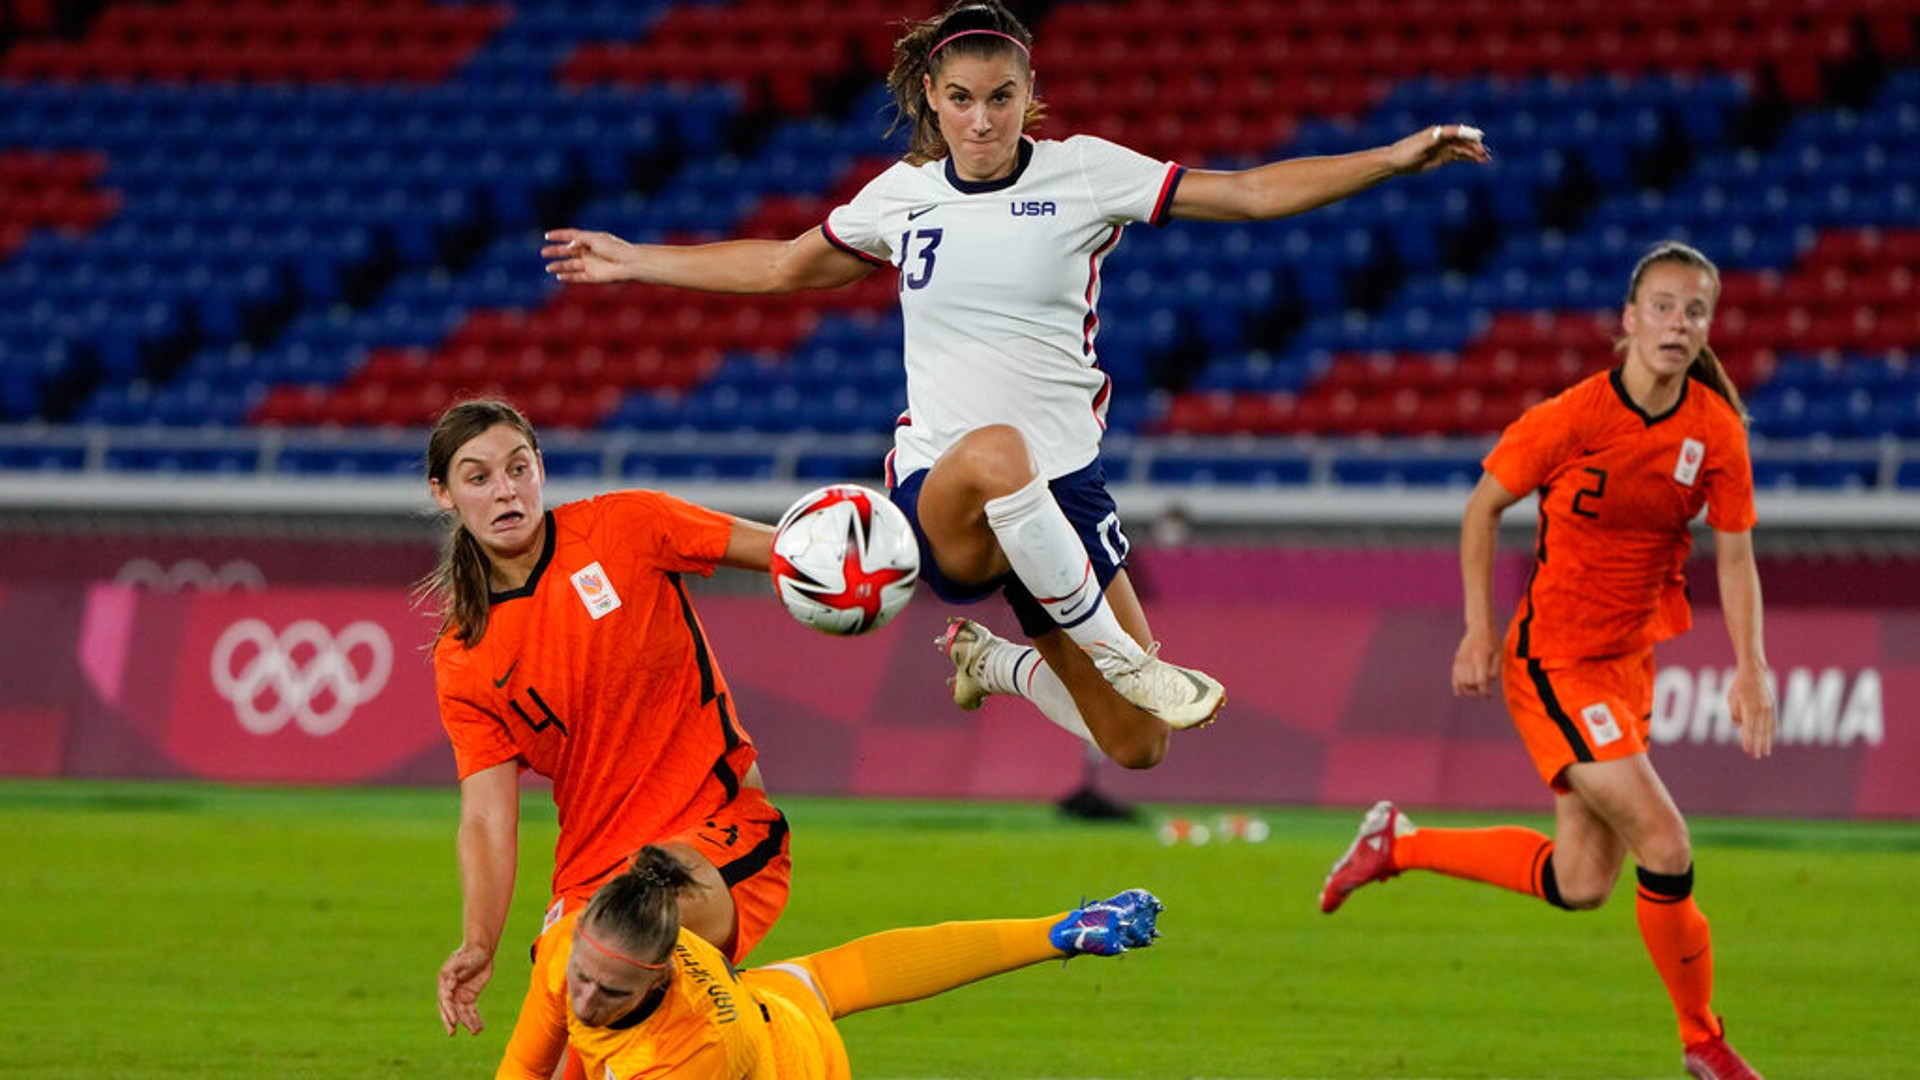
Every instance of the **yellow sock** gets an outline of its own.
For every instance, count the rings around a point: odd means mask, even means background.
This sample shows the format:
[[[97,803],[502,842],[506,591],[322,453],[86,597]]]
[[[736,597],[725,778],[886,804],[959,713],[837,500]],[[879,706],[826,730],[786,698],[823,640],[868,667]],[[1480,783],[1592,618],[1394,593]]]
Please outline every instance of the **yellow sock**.
[[[966,921],[882,932],[791,961],[810,970],[833,1018],[863,1010],[922,999],[981,979],[1064,955],[1048,940],[1051,927],[1067,913],[1035,919]]]

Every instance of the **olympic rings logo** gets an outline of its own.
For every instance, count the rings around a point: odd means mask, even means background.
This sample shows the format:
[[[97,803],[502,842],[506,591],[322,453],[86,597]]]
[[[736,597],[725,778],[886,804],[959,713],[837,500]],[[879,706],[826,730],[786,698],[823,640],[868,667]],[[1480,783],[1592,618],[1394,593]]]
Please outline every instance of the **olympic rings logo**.
[[[233,704],[237,721],[250,733],[264,736],[280,730],[290,721],[309,735],[322,738],[339,730],[359,705],[375,698],[385,685],[392,670],[393,646],[385,629],[375,622],[362,620],[351,623],[336,636],[323,624],[312,619],[297,621],[276,634],[266,622],[249,617],[230,626],[217,641],[211,653],[211,676],[215,689]]]
[[[232,590],[261,591],[267,586],[264,575],[257,565],[246,559],[229,560],[216,569],[200,559],[184,559],[164,568],[155,560],[142,557],[133,559],[124,564],[115,575],[116,583],[171,593],[192,589],[204,592],[224,592]]]

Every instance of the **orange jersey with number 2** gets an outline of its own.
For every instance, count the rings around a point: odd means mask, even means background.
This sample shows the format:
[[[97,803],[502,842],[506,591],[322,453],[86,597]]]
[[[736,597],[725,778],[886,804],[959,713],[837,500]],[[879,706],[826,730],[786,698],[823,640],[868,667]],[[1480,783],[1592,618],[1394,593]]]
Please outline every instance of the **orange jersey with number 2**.
[[[1616,370],[1594,375],[1529,410],[1508,428],[1482,464],[1500,485],[1517,496],[1536,491],[1539,498],[1535,566],[1516,615],[1513,635],[1518,657],[1548,662],[1610,657],[1637,652],[1688,629],[1692,622],[1682,573],[1691,550],[1690,524],[1705,506],[1708,525],[1720,532],[1744,532],[1756,523],[1746,429],[1726,399],[1688,378],[1678,403],[1664,415],[1650,417],[1631,401]]]

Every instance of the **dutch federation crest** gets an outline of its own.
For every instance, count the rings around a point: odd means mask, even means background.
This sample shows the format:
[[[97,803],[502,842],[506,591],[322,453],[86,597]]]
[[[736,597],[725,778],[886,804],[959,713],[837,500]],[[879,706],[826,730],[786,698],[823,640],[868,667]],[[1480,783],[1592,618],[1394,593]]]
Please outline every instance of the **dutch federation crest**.
[[[570,580],[591,617],[596,621],[620,607],[622,602],[600,564],[596,561],[571,575]]]
[[[1688,438],[1683,440],[1673,473],[1674,479],[1683,485],[1692,486],[1695,482],[1704,460],[1704,443],[1697,439]]]

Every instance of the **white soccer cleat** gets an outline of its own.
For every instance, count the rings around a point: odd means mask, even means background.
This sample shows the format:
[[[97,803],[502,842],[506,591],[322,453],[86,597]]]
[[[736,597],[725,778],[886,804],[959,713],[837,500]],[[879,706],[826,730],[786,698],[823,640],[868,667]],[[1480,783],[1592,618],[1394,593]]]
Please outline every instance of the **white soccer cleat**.
[[[991,684],[988,671],[989,661],[997,647],[1013,647],[976,621],[950,616],[946,632],[935,640],[936,645],[954,666],[956,672],[949,680],[955,705],[966,711],[975,711],[990,694],[1001,691]]]
[[[1086,650],[1108,682],[1130,703],[1177,729],[1197,728],[1211,723],[1226,700],[1222,683],[1205,673],[1171,664],[1157,657],[1157,643],[1149,649],[1144,658],[1136,662],[1104,643],[1097,643]]]

